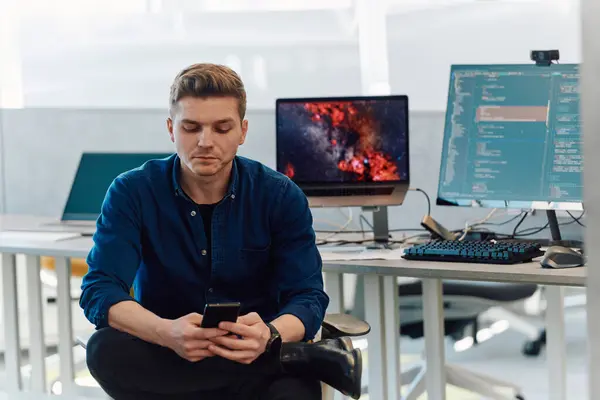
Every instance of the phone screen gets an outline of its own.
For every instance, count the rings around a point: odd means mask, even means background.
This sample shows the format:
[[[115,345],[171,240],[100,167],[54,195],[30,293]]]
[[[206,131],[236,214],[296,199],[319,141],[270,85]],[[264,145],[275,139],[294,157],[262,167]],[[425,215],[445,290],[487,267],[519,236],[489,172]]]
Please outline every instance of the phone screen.
[[[206,304],[201,327],[206,328],[217,328],[220,322],[236,322],[239,315],[241,304],[238,302],[231,302],[229,303],[218,303]]]

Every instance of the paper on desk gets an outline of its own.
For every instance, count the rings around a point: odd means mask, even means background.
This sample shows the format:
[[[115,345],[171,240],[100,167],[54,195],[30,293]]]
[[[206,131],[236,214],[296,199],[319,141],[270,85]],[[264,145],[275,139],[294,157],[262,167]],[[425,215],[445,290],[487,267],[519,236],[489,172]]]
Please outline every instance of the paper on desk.
[[[369,249],[361,251],[351,252],[342,250],[338,251],[334,251],[334,249],[321,250],[320,254],[323,261],[343,261],[366,260],[373,260],[377,259],[390,260],[399,260],[403,254],[403,249],[382,250],[378,249]]]
[[[0,231],[0,240],[7,241],[25,240],[29,241],[40,242],[55,242],[79,237],[82,235],[78,233],[62,232],[51,232],[29,231]]]

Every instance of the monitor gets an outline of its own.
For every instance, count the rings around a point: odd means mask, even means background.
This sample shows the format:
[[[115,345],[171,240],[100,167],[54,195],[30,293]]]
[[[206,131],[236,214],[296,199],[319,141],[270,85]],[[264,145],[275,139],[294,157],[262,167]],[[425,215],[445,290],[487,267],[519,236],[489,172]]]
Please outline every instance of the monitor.
[[[557,210],[582,210],[583,162],[582,139],[579,110],[579,64],[555,64],[543,66],[533,64],[505,65],[452,65],[451,71],[437,199],[437,205],[469,206],[476,207]]]
[[[98,218],[105,195],[111,183],[119,174],[138,167],[151,159],[167,158],[172,153],[83,153],[80,160],[62,216],[62,221],[94,221]]]
[[[292,179],[305,193],[311,207],[373,206],[396,205],[402,204],[409,186],[408,97],[400,95],[387,96],[312,98],[280,99],[276,100],[276,160],[277,170]]]

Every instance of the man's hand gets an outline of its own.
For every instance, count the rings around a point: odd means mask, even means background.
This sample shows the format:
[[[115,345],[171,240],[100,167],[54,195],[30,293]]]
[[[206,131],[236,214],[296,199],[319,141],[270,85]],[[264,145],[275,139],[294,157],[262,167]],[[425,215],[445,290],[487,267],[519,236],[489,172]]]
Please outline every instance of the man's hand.
[[[214,328],[201,328],[202,319],[202,315],[196,313],[192,313],[175,320],[168,320],[159,333],[162,345],[171,349],[184,359],[192,362],[196,362],[208,357],[216,355],[207,349],[213,343],[210,341],[220,336],[228,335],[227,331]]]
[[[257,313],[252,313],[239,317],[236,323],[228,322],[223,322],[219,324],[219,328],[228,331],[233,335],[215,337],[210,339],[211,344],[208,348],[209,351],[224,358],[244,364],[249,364],[256,360],[259,356],[265,352],[266,347],[271,335],[268,327]]]

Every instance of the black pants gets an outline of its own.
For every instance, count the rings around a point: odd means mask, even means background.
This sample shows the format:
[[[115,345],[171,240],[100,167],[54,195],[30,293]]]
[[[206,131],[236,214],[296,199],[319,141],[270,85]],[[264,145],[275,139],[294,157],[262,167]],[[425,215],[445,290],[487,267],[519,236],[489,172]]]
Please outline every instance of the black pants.
[[[248,366],[215,356],[195,363],[190,362],[182,358],[170,349],[149,343],[133,336],[111,328],[105,328],[95,332],[88,342],[87,351],[87,362],[90,372],[107,394],[116,400],[128,399],[237,400],[321,400],[321,387],[318,381],[297,376],[286,375],[282,372],[278,360],[263,356]]]

